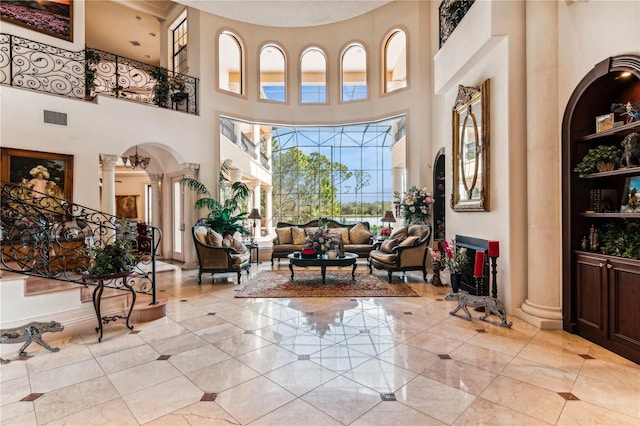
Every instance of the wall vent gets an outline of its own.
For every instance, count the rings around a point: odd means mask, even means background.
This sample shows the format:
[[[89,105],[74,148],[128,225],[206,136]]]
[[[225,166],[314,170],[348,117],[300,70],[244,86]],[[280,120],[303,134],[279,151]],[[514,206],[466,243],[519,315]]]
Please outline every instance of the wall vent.
[[[59,112],[44,110],[44,121],[45,123],[58,125],[67,126],[67,114]]]

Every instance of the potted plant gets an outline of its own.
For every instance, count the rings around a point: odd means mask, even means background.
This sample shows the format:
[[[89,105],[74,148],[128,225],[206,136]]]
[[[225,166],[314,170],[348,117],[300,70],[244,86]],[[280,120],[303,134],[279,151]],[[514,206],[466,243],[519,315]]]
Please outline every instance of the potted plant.
[[[237,232],[244,234],[250,233],[245,227],[243,223],[247,218],[247,212],[243,209],[246,201],[250,193],[248,186],[242,182],[235,182],[231,183],[227,177],[230,161],[226,160],[222,165],[219,175],[219,183],[221,187],[225,186],[229,186],[231,190],[231,196],[223,202],[213,198],[210,191],[202,183],[195,179],[189,178],[184,178],[179,182],[203,197],[198,199],[194,205],[196,209],[204,209],[208,210],[207,218],[202,219],[210,228],[223,235],[231,235]]]
[[[152,69],[151,74],[152,78],[157,81],[153,87],[153,101],[155,105],[166,108],[170,90],[169,77],[167,68],[161,67],[157,67]]]
[[[615,146],[600,145],[595,148],[590,149],[579,164],[577,164],[573,171],[578,173],[580,177],[584,177],[585,175],[599,171],[601,172],[614,170],[620,163],[622,151]]]
[[[171,92],[170,97],[172,102],[176,103],[186,99],[188,95],[185,91],[186,87],[186,84],[182,76],[183,75],[175,74],[170,80],[170,90]]]
[[[96,85],[95,81],[97,72],[97,66],[99,63],[101,58],[98,52],[91,49],[85,48],[85,99],[89,100],[93,99],[95,95],[94,92]]]
[[[133,243],[135,234],[125,228],[125,232],[120,232],[115,236],[115,241],[110,244],[92,246],[87,249],[88,255],[92,260],[88,269],[88,274],[98,276],[131,272],[141,259],[139,255],[135,252]]]

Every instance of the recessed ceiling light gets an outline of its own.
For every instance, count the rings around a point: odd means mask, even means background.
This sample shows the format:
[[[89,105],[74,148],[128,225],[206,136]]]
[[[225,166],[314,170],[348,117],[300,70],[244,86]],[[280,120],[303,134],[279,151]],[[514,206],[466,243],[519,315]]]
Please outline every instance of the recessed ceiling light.
[[[141,17],[137,15],[136,14],[136,19],[140,21],[141,19],[142,21],[142,17]]]
[[[632,74],[629,72],[623,72],[621,75],[621,77],[626,78],[631,76]]]
[[[149,55],[145,55],[146,60],[147,59],[150,59],[152,57]]]
[[[152,37],[156,37],[156,34],[152,32],[151,32],[148,34]]]

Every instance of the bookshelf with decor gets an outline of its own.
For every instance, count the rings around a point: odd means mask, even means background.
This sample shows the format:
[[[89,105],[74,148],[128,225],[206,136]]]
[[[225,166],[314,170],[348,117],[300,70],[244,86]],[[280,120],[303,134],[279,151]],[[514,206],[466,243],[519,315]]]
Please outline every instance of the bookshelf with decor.
[[[564,114],[562,129],[563,159],[562,170],[563,188],[563,329],[579,335],[636,362],[640,362],[640,288],[640,203],[635,193],[640,197],[640,122],[634,112],[640,105],[640,56],[625,55],[609,58],[598,64],[586,75],[573,92]]]

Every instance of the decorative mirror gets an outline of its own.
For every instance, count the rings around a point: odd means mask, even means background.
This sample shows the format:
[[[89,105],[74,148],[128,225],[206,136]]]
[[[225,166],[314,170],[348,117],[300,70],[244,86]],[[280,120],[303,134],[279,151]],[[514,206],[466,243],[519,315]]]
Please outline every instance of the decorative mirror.
[[[459,86],[457,98],[453,110],[453,187],[451,201],[452,208],[456,211],[489,211],[489,80],[485,80],[480,87],[473,87]]]

